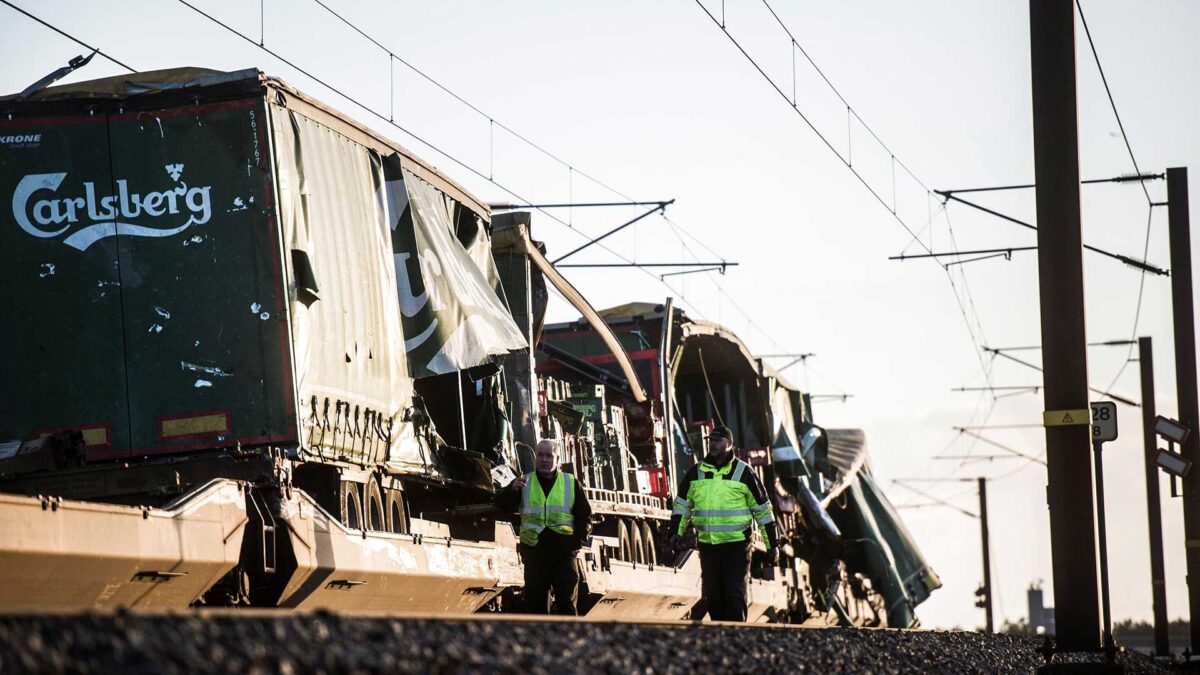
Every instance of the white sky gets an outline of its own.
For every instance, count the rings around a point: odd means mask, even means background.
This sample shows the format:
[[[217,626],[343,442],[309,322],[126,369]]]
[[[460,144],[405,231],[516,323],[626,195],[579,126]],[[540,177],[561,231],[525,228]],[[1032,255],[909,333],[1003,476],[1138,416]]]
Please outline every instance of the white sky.
[[[391,88],[387,56],[309,0],[266,0],[265,46],[387,116],[393,89],[396,122],[527,199],[544,202],[620,200],[497,126],[491,134],[487,115],[586,173],[637,199],[678,199],[667,212],[673,224],[739,266],[726,273],[669,277],[673,291],[636,269],[566,270],[596,307],[683,294],[690,312],[730,325],[756,352],[815,352],[808,368],[787,373],[814,394],[852,392],[850,401],[816,406],[818,424],[866,429],[877,472],[897,505],[927,501],[889,480],[914,476],[999,477],[989,488],[997,621],[1025,616],[1025,588],[1036,578],[1051,582],[1044,468],[1015,461],[934,460],[933,455],[1000,452],[954,433],[954,425],[1037,423],[1043,406],[1038,395],[992,398],[950,388],[986,384],[972,336],[990,346],[1034,345],[1040,342],[1035,253],[942,269],[929,261],[888,262],[887,257],[918,246],[693,2],[326,2],[387,47],[485,112],[482,117],[397,63]],[[1027,3],[975,1],[777,3],[775,8],[801,45],[888,148],[929,188],[943,189],[1033,182]],[[1200,96],[1200,45],[1191,36],[1200,25],[1200,4],[1179,0],[1134,3],[1084,0],[1083,7],[1139,165],[1147,174],[1192,164],[1192,193],[1200,196],[1200,143],[1193,127]],[[497,187],[177,2],[14,2],[141,71],[188,65],[227,70],[256,67],[283,78],[403,143],[489,201],[516,201]],[[1151,611],[1139,410],[1121,407],[1121,438],[1106,450],[1113,617],[1149,619]],[[902,510],[910,529],[946,585],[917,610],[927,627],[981,625],[971,592],[981,580],[978,522],[944,507]],[[1034,233],[956,205],[943,212],[903,170],[897,170],[896,209],[934,250],[964,249],[1034,245]],[[890,205],[892,198],[891,160],[856,120],[848,129],[846,110],[796,51],[796,105],[856,167]],[[1110,178],[1133,170],[1080,28],[1077,36],[1081,175]],[[84,50],[6,7],[0,7],[0,91],[18,91]],[[1134,185],[1101,185],[1082,191],[1085,241],[1141,258],[1148,208],[1142,191]],[[1114,260],[1085,255],[1089,340],[1130,338],[1140,274]],[[790,97],[793,73],[790,42],[759,1],[726,0],[726,26]],[[1155,338],[1159,412],[1175,415],[1168,279],[1148,275],[1138,334]],[[671,225],[655,216],[607,240],[614,251],[641,262],[691,260]],[[538,215],[534,233],[560,254],[638,213],[634,208],[559,212],[578,232]],[[1169,614],[1186,616],[1181,505],[1162,482]],[[259,41],[258,3],[198,0],[195,4]],[[1106,387],[1121,367],[1127,350],[1103,347],[1088,352],[1092,385]],[[975,195],[980,202],[1031,222],[1035,218],[1032,191]],[[989,438],[1037,456],[1045,450],[1041,429],[988,431]],[[999,360],[989,368],[995,385],[1040,385],[1038,372]],[[921,487],[970,511],[978,509],[972,483],[946,483]],[[1155,208],[1148,260],[1168,267],[1165,210]],[[1136,362],[1115,381],[1113,391],[1137,399],[1139,388]],[[124,71],[99,57],[71,79],[89,79]],[[613,255],[593,248],[578,262],[612,262]],[[1165,201],[1165,182],[1149,183],[1152,199]],[[700,261],[715,255],[685,238]],[[721,0],[706,3],[720,17]]]

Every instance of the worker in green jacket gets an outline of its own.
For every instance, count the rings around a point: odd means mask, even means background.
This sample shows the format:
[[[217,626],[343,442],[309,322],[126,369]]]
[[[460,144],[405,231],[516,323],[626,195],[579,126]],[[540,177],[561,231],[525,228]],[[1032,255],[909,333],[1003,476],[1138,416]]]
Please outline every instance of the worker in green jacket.
[[[751,529],[758,528],[767,543],[768,554],[773,562],[778,560],[777,533],[770,499],[758,475],[748,464],[734,456],[734,438],[728,427],[718,425],[710,433],[708,451],[702,462],[688,470],[681,481],[673,506],[671,544],[678,549],[689,524],[696,528],[702,575],[702,596],[711,620],[746,621],[747,614]]]

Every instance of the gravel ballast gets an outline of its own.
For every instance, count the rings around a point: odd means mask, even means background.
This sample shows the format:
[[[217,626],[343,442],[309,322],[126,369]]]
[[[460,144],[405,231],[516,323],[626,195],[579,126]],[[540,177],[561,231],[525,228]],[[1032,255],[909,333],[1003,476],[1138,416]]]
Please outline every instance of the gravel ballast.
[[[1029,673],[1044,663],[1041,638],[967,632],[781,628],[722,625],[668,625],[577,621],[451,620],[352,617],[327,614],[223,614],[35,616],[0,616],[0,672],[157,673],[208,673],[251,672],[558,673],[565,672],[640,673],[751,672],[758,673],[849,672]],[[1130,673],[1167,672],[1143,655],[1124,653],[1117,660]],[[1104,663],[1101,654],[1069,654],[1056,656],[1056,661]]]

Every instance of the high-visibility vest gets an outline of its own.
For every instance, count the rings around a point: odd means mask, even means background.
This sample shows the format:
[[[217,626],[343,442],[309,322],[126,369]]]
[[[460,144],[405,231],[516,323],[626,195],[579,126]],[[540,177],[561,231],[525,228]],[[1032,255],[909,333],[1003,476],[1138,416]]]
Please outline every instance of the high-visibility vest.
[[[746,540],[748,530],[757,523],[762,528],[765,540],[765,525],[774,522],[770,500],[763,504],[756,503],[750,488],[741,481],[742,475],[750,467],[740,459],[735,458],[719,469],[703,461],[697,467],[697,477],[691,481],[686,495],[676,497],[673,506],[673,512],[682,516],[677,534],[682,535],[686,530],[689,520],[696,529],[699,542],[703,544],[719,544]]]
[[[572,512],[575,493],[574,476],[560,470],[548,495],[544,493],[536,473],[527,474],[522,494],[521,524],[519,536],[521,542],[529,546],[536,546],[541,532],[547,528],[563,535],[570,535],[574,533],[574,520]]]

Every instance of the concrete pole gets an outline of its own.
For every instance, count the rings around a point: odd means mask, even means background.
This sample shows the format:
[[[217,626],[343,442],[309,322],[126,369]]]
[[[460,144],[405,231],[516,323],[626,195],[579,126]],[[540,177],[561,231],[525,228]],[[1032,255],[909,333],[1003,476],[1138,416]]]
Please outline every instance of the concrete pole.
[[[990,567],[990,541],[988,527],[986,484],[986,478],[979,477],[978,482],[978,490],[980,514],[982,549],[984,597],[985,621],[985,633],[994,633],[994,623],[992,599],[993,595],[992,590]]]
[[[1179,421],[1191,430],[1180,449],[1183,456],[1192,462],[1194,467],[1200,464],[1200,412],[1198,408],[1197,372],[1190,243],[1190,224],[1187,173],[1187,168],[1168,168],[1167,176],[1174,340]],[[1194,469],[1181,479],[1183,505],[1191,648],[1195,652],[1200,649],[1200,470]]]
[[[1046,411],[1083,411],[1084,423],[1046,427],[1049,517],[1058,649],[1066,651],[1094,651],[1100,648],[1095,527],[1092,500],[1091,433],[1087,378],[1076,108],[1074,10],[1073,0],[1029,0],[1034,145],[1039,262],[1040,310]]]
[[[1159,656],[1169,655],[1168,618],[1167,613],[1159,483],[1159,470],[1156,463],[1157,439],[1153,428],[1156,411],[1153,365],[1152,342],[1151,337],[1142,337],[1138,339],[1141,386],[1142,419],[1149,541],[1155,644],[1155,653]]]

